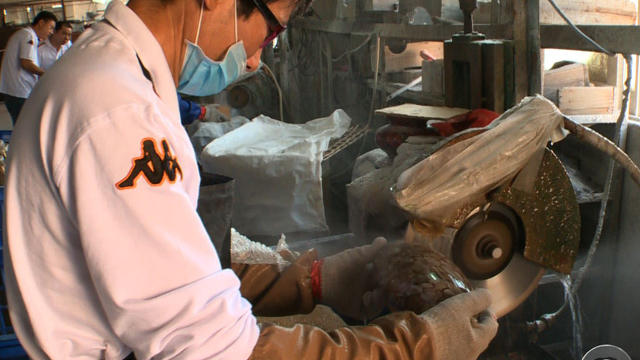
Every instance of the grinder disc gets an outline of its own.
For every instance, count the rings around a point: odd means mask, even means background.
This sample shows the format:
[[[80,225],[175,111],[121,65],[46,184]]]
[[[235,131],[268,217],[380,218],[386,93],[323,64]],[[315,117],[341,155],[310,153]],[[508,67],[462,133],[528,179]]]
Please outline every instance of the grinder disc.
[[[500,273],[488,279],[484,280],[472,281],[476,288],[480,287],[489,289],[492,295],[492,301],[491,309],[494,313],[499,318],[509,313],[522,303],[536,288],[544,272],[543,268],[525,259],[521,254],[515,253],[507,267]]]
[[[490,289],[493,299],[491,310],[500,318],[511,311],[523,302],[537,286],[540,278],[545,271],[542,267],[524,258],[522,254],[524,246],[524,232],[522,223],[516,213],[506,205],[498,203],[491,203],[469,215],[463,224],[453,237],[450,243],[449,254],[451,258],[472,282],[475,288],[480,287]]]

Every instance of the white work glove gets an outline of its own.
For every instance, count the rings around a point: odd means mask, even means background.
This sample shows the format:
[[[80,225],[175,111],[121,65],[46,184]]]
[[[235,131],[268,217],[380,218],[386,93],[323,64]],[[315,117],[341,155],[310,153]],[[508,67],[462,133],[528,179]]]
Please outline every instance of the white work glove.
[[[491,303],[491,297],[489,291],[485,289],[480,289],[457,295],[445,300],[422,314],[429,323],[432,330],[432,342],[434,349],[434,360],[469,360],[476,359],[488,346],[497,333],[498,325],[494,315],[488,309]]]
[[[363,295],[374,287],[370,274],[373,267],[371,263],[379,249],[386,245],[386,239],[379,237],[374,240],[372,244],[349,249],[323,259],[321,271],[321,283],[322,295],[320,302],[333,308],[338,314],[360,320],[364,320],[368,318],[363,305]]]
[[[206,122],[225,122],[230,121],[229,113],[224,107],[218,104],[210,104],[202,106],[205,113],[201,120],[201,121]]]

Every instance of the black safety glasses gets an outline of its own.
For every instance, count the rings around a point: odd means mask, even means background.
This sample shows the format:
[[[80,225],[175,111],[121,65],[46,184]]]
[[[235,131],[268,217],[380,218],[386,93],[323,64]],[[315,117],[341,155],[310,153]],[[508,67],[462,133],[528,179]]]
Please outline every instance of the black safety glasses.
[[[266,22],[270,32],[260,47],[263,48],[270,44],[276,37],[286,29],[286,25],[282,25],[278,20],[273,13],[262,0],[252,0],[257,9],[261,13],[264,18]]]

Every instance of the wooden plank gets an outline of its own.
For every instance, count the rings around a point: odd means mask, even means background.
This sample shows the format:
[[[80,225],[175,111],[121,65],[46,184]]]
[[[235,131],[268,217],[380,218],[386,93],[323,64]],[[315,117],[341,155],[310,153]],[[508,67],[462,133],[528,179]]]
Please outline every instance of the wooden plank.
[[[398,117],[415,118],[442,119],[446,119],[469,112],[469,109],[457,108],[441,106],[430,106],[411,104],[400,105],[376,110],[376,114],[386,115],[390,115]]]
[[[626,71],[626,67],[622,55],[609,56],[601,53],[597,53],[592,56],[588,62],[589,76],[591,83],[595,84],[598,86],[612,86],[616,89],[615,95],[614,110],[620,110],[624,78]]]
[[[539,7],[540,0],[527,0],[527,62],[529,74],[528,94],[530,96],[542,93],[542,73],[543,67],[541,61],[540,36]]]
[[[555,0],[558,5],[569,18],[576,24],[603,24],[634,25],[636,22],[637,12],[635,4],[630,0]],[[566,24],[560,16],[546,0],[540,2],[540,22],[546,24]]]
[[[584,64],[577,63],[560,67],[560,68],[549,70],[544,73],[544,87],[543,92],[544,96],[556,104],[558,104],[558,91],[560,88],[571,87],[580,87],[589,86],[589,74],[588,67]]]
[[[614,96],[615,92],[614,87],[608,86],[603,87],[570,87],[559,89],[559,108],[561,112],[567,115],[594,114],[605,114],[613,112],[614,106]]]
[[[515,80],[515,104],[519,103],[528,93],[529,88],[528,83],[529,73],[528,75],[527,46],[527,11],[526,2],[521,0],[515,0],[513,3],[513,36],[515,53],[514,56],[514,62],[516,66],[514,70]]]
[[[640,26],[620,25],[578,25],[579,29],[595,41],[611,52],[618,53],[640,54]],[[568,49],[592,51],[600,51],[587,41],[576,34],[574,30],[567,25],[542,24],[541,27],[541,47],[546,48]]]

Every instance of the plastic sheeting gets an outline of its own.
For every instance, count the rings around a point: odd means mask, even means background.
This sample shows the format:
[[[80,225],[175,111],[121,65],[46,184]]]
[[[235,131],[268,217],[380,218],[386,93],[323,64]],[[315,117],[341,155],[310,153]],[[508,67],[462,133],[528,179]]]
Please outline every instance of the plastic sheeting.
[[[416,218],[439,225],[454,211],[467,202],[495,188],[519,173],[548,143],[562,140],[566,134],[563,125],[563,116],[551,102],[540,96],[526,98],[517,106],[505,113],[493,122],[484,133],[450,146],[441,149],[402,173],[398,179],[395,198],[399,206]],[[535,177],[538,168],[531,172]]]
[[[376,237],[382,236],[392,240],[400,237],[405,231],[408,218],[406,212],[399,208],[390,189],[395,185],[398,178],[403,172],[422,160],[440,147],[441,138],[432,136],[416,136],[407,138],[405,142],[398,147],[396,157],[391,161],[380,154],[379,149],[363,154],[356,162],[353,175],[354,179],[347,187],[347,195],[349,214],[349,228],[357,237],[371,241]],[[378,168],[384,162],[388,163]],[[372,166],[366,166],[367,162]]]
[[[250,122],[250,120],[241,116],[235,116],[230,121],[220,122],[206,122],[196,121],[186,127],[195,151],[199,155],[204,148],[212,141],[237,128],[245,124]]]
[[[236,196],[232,224],[241,232],[248,235],[278,235],[282,233],[327,231],[322,194],[321,169],[322,154],[328,147],[330,139],[343,136],[352,121],[343,110],[336,110],[331,116],[310,121],[304,124],[291,124],[271,119],[263,115],[211,142],[203,150],[200,156],[200,161],[205,171],[229,176],[236,180]]]

